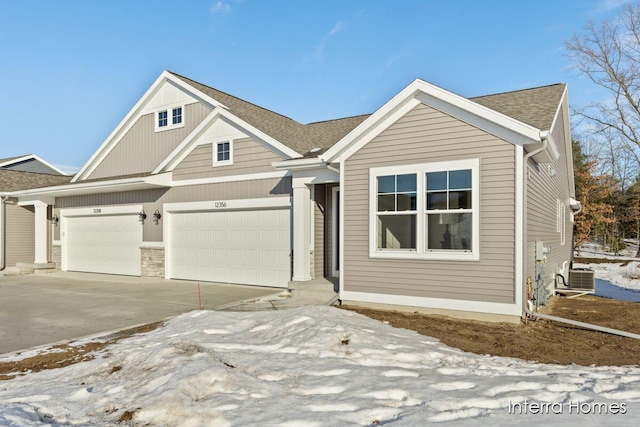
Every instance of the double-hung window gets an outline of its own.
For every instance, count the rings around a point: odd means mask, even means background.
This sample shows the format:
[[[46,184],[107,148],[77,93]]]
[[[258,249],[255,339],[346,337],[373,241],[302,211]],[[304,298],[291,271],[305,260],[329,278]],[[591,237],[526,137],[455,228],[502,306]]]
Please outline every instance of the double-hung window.
[[[172,111],[172,124],[176,125],[177,124],[181,124],[182,122],[182,107],[177,107],[179,108],[174,108]]]
[[[163,110],[163,111],[158,112],[158,128],[160,128],[168,126],[168,114],[167,110]]]
[[[233,140],[218,142],[213,144],[213,166],[229,165],[233,164]]]
[[[370,169],[370,253],[371,257],[479,260],[479,159],[384,167]]]

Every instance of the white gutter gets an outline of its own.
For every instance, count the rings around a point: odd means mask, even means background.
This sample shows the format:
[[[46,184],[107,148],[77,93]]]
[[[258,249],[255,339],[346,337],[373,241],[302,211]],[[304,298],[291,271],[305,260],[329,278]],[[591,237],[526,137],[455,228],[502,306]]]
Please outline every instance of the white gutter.
[[[311,158],[305,158],[295,159],[283,161],[272,162],[272,166],[278,169],[298,170],[309,169],[314,169],[320,167],[326,166],[324,160],[319,157],[315,157]]]

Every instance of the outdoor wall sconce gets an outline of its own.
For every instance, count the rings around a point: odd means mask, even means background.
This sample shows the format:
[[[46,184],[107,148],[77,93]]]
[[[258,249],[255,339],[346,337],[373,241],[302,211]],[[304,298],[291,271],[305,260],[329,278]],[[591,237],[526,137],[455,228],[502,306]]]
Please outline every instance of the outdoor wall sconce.
[[[153,219],[156,224],[158,224],[162,216],[158,209],[156,209],[153,215]]]
[[[59,221],[59,217],[58,216],[54,214],[53,216],[52,214],[51,220],[50,218],[52,224],[55,225],[57,225]]]
[[[138,215],[139,215],[139,219],[141,222],[145,222],[144,221],[147,217],[147,216],[143,209]]]

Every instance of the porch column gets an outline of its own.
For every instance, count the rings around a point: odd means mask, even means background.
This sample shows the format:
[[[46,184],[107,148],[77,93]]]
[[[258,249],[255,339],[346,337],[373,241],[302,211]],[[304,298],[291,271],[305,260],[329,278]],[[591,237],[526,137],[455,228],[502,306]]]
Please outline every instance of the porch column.
[[[311,228],[310,205],[311,197],[310,188],[307,184],[305,179],[299,179],[293,178],[293,276],[292,281],[306,281],[311,280],[310,269],[310,244]]]
[[[40,201],[34,201],[35,213],[35,258],[34,263],[48,263],[47,250],[47,228],[48,224],[47,215],[47,203]]]

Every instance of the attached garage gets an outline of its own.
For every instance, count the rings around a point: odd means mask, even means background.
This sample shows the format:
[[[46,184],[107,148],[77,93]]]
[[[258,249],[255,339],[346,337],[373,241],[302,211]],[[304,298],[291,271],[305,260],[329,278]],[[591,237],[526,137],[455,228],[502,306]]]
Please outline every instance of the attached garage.
[[[75,271],[140,276],[141,266],[140,247],[142,243],[142,227],[138,215],[141,210],[140,206],[121,208],[71,209],[61,211],[62,241],[62,269],[66,271]]]
[[[287,198],[239,200],[234,201],[170,204],[165,205],[165,225],[166,277],[171,278],[251,285],[286,287],[291,277],[290,242],[290,210],[288,197]]]

